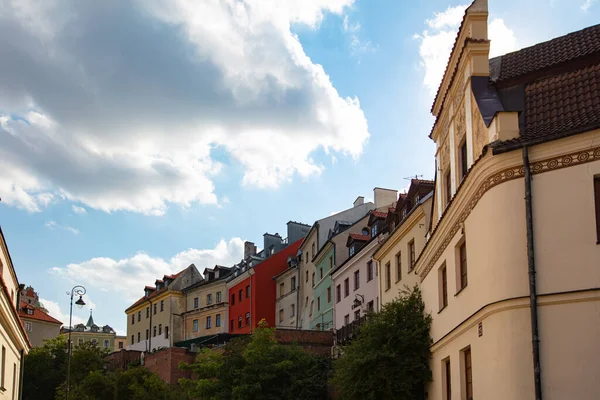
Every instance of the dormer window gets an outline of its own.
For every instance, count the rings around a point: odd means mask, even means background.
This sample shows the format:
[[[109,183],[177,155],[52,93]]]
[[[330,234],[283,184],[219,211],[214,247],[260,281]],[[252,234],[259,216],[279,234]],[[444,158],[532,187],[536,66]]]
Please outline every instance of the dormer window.
[[[405,218],[407,214],[407,207],[405,207],[402,211],[402,218]]]
[[[363,228],[362,230],[362,234],[365,235],[369,235],[369,230],[367,228]]]
[[[34,314],[34,310],[30,308],[27,308],[27,313],[28,315],[32,315]]]

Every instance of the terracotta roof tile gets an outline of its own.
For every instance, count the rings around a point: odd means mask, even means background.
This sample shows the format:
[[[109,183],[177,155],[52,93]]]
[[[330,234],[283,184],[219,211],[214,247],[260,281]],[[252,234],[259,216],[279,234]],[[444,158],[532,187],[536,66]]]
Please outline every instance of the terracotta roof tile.
[[[369,241],[371,238],[371,236],[357,233],[350,233],[349,236],[351,238],[354,240],[363,241]]]
[[[387,216],[388,212],[384,211],[379,211],[373,210],[372,212],[371,210],[371,215],[377,218],[380,218],[385,219]]]
[[[21,318],[25,318],[53,323],[58,324],[62,324],[62,322],[54,318],[48,314],[44,312],[38,308],[28,304],[21,300],[19,311],[19,315]],[[27,309],[33,310],[33,314],[28,314]]]
[[[495,80],[497,82],[505,81],[511,79],[544,69],[549,68],[600,52],[600,24],[544,42],[501,56],[500,69]]]
[[[525,128],[521,135],[522,139],[527,140],[544,137],[549,137],[563,132],[576,131],[584,131],[594,129],[600,126],[600,64],[590,66],[537,81],[527,86],[525,90],[526,97],[525,114]],[[598,43],[600,46],[600,35]]]

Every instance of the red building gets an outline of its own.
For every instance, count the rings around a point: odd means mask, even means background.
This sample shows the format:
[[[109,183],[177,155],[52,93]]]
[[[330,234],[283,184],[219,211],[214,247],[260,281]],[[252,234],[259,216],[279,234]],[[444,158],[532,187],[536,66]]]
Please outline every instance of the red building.
[[[261,319],[265,319],[270,326],[276,326],[275,306],[276,302],[276,282],[271,278],[288,268],[288,257],[295,257],[301,243],[303,239],[299,239],[258,264],[245,270],[239,270],[239,274],[227,283],[229,299],[229,311],[228,332],[236,334],[250,334]]]

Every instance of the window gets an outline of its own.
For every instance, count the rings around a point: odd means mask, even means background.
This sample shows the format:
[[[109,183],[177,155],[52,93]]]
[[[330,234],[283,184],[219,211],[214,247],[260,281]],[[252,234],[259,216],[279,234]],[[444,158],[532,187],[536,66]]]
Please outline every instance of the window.
[[[344,324],[347,325],[349,324],[349,314],[346,314],[344,317]]]
[[[337,285],[336,288],[336,303],[339,303],[341,300],[341,285]]]
[[[248,284],[245,289],[246,291],[246,298],[250,298],[251,293],[250,292],[250,287]]]
[[[413,270],[415,266],[415,247],[414,240],[412,240],[408,243],[409,259],[409,272]]]
[[[207,316],[206,319],[206,329],[211,329],[212,327],[212,318],[211,316]]]
[[[314,258],[315,254],[315,244],[313,241],[312,245],[311,258]]]
[[[134,335],[131,335],[131,345],[135,344],[134,343]]]
[[[354,290],[356,290],[360,288],[360,270],[356,270],[354,273]]]
[[[93,345],[97,345],[98,342],[96,338],[92,338],[91,341],[91,342]]]
[[[331,287],[328,287],[327,290],[327,302],[330,303],[331,303]]]
[[[250,325],[250,314],[248,311],[245,315],[245,324],[246,326]]]
[[[460,180],[464,179],[467,173],[468,168],[467,161],[467,145],[466,140],[460,145],[459,152],[459,158],[460,166],[459,170],[460,176]]]
[[[323,279],[323,269],[324,268],[320,267],[320,279]]]
[[[221,303],[222,301],[222,292],[220,291],[216,293],[216,301],[217,303]]]
[[[162,335],[162,324],[159,324],[158,327],[158,334],[159,336]]]
[[[241,302],[243,299],[243,290],[240,289],[238,293],[238,300]]]
[[[440,310],[444,309],[448,304],[447,278],[447,272],[446,265],[444,262],[440,268],[439,272],[440,292]]]
[[[235,294],[232,294],[231,297],[231,305],[235,305]]]
[[[150,314],[150,307],[147,307],[146,310],[146,318],[149,318]]]
[[[141,334],[139,331],[137,334],[137,342],[139,343],[141,339]]]
[[[198,330],[198,325],[199,327],[198,320],[199,319],[194,319],[193,322],[193,329],[192,327],[193,332],[197,332]]]
[[[309,306],[308,305],[308,296],[306,296],[305,303],[305,307]]]
[[[16,384],[16,378],[17,374],[16,363],[13,363],[13,371],[12,390],[12,396],[13,400],[15,398]]]
[[[291,315],[289,316],[294,317],[295,315],[295,304],[292,304],[291,307]]]
[[[354,319],[355,321],[359,321],[360,319],[360,309],[359,309],[354,312]]]
[[[207,294],[206,303],[207,305],[211,305],[212,303],[212,294]]]
[[[312,316],[314,308],[314,300],[311,300],[311,302],[309,316]]]
[[[141,311],[138,311],[137,318],[138,322],[141,321]]]
[[[194,308],[198,308],[199,306],[199,301],[198,297],[195,297],[193,301],[194,304]]]
[[[449,358],[443,361],[443,383],[444,391],[443,396],[443,400],[450,400],[451,398],[451,377],[450,360]]]
[[[132,326],[135,322],[135,315],[132,315],[131,320],[131,321]]]
[[[31,322],[29,322],[25,321],[24,323],[25,329],[27,332],[31,332],[32,330],[32,326]]]
[[[313,271],[312,276],[312,285],[314,288],[315,284],[315,274]]]
[[[306,277],[305,281],[308,282],[309,277],[309,273],[310,272],[306,271]]]
[[[149,329],[146,329],[145,334],[145,340],[148,340],[149,338]]]
[[[445,182],[445,194],[446,202],[445,206],[447,207],[451,200],[452,193],[451,184],[451,175],[450,170],[448,167],[448,172],[446,173]]]
[[[354,255],[355,251],[354,245],[352,245],[349,249],[349,256],[352,257]]]
[[[232,320],[234,319],[230,320],[230,332],[233,332],[234,330],[235,323],[234,325],[234,320]]]
[[[371,260],[367,262],[367,282],[372,281],[374,276],[373,271],[373,263]]]
[[[332,270],[333,268],[333,258],[331,255],[329,258],[329,269]]]
[[[349,278],[346,278],[344,281],[344,297],[347,297],[349,294]]]
[[[473,398],[472,370],[471,350],[470,347],[463,351],[464,363],[465,380],[465,384],[466,400],[472,400]]]
[[[161,300],[160,305],[160,311],[163,312],[164,310],[164,300]]]
[[[320,297],[321,296],[317,297],[317,311],[320,311],[320,307],[321,301],[320,302]]]
[[[285,287],[284,282],[281,282],[279,286],[280,296],[283,296],[285,292]]]
[[[465,288],[466,287],[468,283],[467,274],[467,262],[466,247],[466,243],[464,243],[460,246],[459,251],[459,259],[460,281],[460,286],[461,290]]]
[[[156,337],[157,329],[157,328],[155,325],[153,328],[153,337]]]
[[[396,254],[396,282],[400,281],[402,279],[401,262],[401,252],[400,252]]]
[[[157,306],[156,302],[153,306],[153,314],[156,315],[157,311]]]
[[[216,314],[215,321],[215,327],[220,327],[221,325],[221,314]]]
[[[293,291],[296,290],[296,277],[292,277],[291,280],[291,289],[289,290]]]
[[[27,308],[27,313],[28,315],[32,315],[34,314],[34,310],[30,308]]]
[[[105,348],[109,347],[109,345],[110,341],[107,339],[105,339],[103,344]]]
[[[597,234],[597,244],[600,244],[600,176],[594,178],[594,182],[595,204],[596,222]]]
[[[238,318],[238,328],[242,328],[242,318],[240,315]]]
[[[118,347],[119,349],[123,349],[123,342],[121,341],[119,342],[118,343]]]
[[[284,318],[284,309],[280,309],[279,312],[279,322],[283,322]]]
[[[165,326],[164,330],[165,334],[165,338],[168,339],[169,337],[169,330],[168,326]]]
[[[373,312],[374,310],[374,301],[372,300],[367,303],[367,311],[369,312]]]
[[[377,230],[378,227],[376,223],[371,229],[371,236],[374,237],[377,235],[377,231],[378,229]]]
[[[390,289],[391,287],[391,267],[390,262],[387,262],[385,266],[385,289],[386,291]]]

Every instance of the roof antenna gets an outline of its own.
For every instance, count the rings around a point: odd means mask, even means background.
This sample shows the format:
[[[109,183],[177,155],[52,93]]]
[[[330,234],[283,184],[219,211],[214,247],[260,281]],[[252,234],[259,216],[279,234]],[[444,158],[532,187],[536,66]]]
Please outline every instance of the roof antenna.
[[[419,179],[423,177],[422,173],[421,175],[415,175],[414,177],[410,176],[412,177],[406,177],[402,179],[406,180]]]

